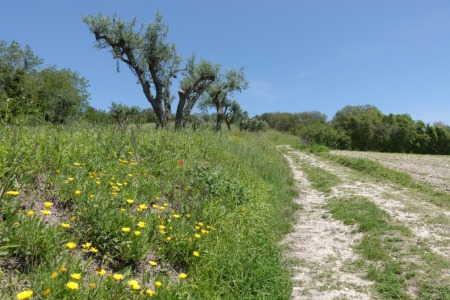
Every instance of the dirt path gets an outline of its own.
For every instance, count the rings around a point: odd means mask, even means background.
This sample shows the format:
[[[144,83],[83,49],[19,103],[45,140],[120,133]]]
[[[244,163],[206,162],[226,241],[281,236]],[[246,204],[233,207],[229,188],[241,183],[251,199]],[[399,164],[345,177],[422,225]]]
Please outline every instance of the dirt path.
[[[294,227],[294,231],[285,238],[284,244],[290,246],[287,255],[294,263],[293,287],[292,299],[379,299],[372,287],[374,283],[363,279],[364,274],[346,271],[349,264],[360,257],[351,248],[359,241],[360,236],[354,232],[352,227],[331,218],[327,209],[322,206],[330,199],[338,197],[364,196],[388,213],[395,221],[407,227],[412,231],[413,235],[403,242],[409,246],[417,243],[426,244],[430,251],[442,258],[450,261],[450,212],[420,199],[415,198],[406,190],[393,186],[370,182],[369,180],[355,176],[355,171],[323,161],[312,155],[293,150],[286,146],[280,146],[280,150],[284,152],[285,156],[291,167],[300,192],[297,201],[303,208],[299,214],[297,223]],[[341,180],[341,184],[333,188],[330,195],[325,195],[313,189],[302,171],[302,165],[318,167],[338,176]],[[411,297],[415,298],[415,287],[411,287],[408,293]]]
[[[303,155],[300,153],[288,152],[285,156],[291,166],[300,191],[300,198],[296,200],[303,208],[299,216],[298,222],[294,227],[294,231],[285,238],[284,243],[290,247],[289,257],[294,257],[296,261],[292,299],[371,299],[369,292],[371,283],[354,274],[346,273],[341,270],[345,261],[357,259],[351,248],[358,236],[352,233],[352,228],[339,221],[324,217],[328,212],[322,207],[326,201],[325,196],[311,188],[310,184],[303,173],[293,159],[291,155]]]

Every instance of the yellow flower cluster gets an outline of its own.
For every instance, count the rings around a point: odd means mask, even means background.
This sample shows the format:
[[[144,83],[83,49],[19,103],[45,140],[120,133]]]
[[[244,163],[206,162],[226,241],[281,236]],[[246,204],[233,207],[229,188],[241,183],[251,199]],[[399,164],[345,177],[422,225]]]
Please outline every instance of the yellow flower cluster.
[[[88,172],[83,168],[86,164],[79,162],[72,162],[69,168],[73,173],[68,175],[58,169],[57,174],[66,187],[63,193],[74,203],[75,210],[71,219],[58,223],[63,235],[80,238],[84,232],[91,232],[85,236],[88,242],[80,240],[76,241],[67,240],[63,246],[68,249],[65,253],[70,256],[69,250],[75,251],[79,250],[90,255],[98,253],[99,249],[93,246],[98,242],[91,236],[101,228],[96,226],[95,221],[95,209],[103,205],[102,201],[109,201],[118,208],[114,212],[119,216],[115,220],[111,218],[112,224],[117,224],[115,233],[120,241],[125,246],[122,250],[130,256],[135,255],[133,251],[144,245],[151,237],[147,235],[156,231],[158,244],[155,250],[160,252],[153,260],[148,261],[153,273],[165,270],[164,255],[170,251],[180,251],[176,247],[188,240],[191,244],[185,254],[196,258],[208,252],[202,250],[201,246],[207,239],[196,240],[209,233],[212,229],[201,222],[190,220],[191,214],[174,210],[170,203],[163,197],[152,196],[156,201],[142,199],[139,192],[130,188],[140,180],[141,173],[137,172],[132,165],[136,164],[136,160],[120,158],[116,156],[113,161],[114,165],[110,171],[97,171]],[[51,274],[52,279],[57,278],[56,283],[62,280],[62,287],[66,292],[80,290],[86,291],[84,287],[96,288],[104,283],[122,287],[127,286],[132,290],[138,291],[142,295],[153,295],[170,287],[163,275],[154,282],[154,288],[149,288],[127,273],[110,273],[100,267],[95,270],[94,277],[90,279],[89,272],[82,268],[73,269],[62,266]],[[52,215],[52,210],[62,207],[57,203],[43,202],[42,215]],[[18,299],[26,299],[33,296],[33,291],[24,291],[16,295]],[[104,262],[112,261],[106,254],[110,250],[101,248]],[[52,290],[46,289],[43,295],[56,294],[55,288],[51,286]],[[188,278],[188,273],[178,273],[178,278],[182,280]],[[23,212],[31,217],[36,213],[32,210]],[[8,195],[17,196],[20,192],[8,191]],[[53,211],[58,217],[67,212]],[[157,179],[150,174],[143,174],[148,178]],[[94,221],[90,224],[85,224],[86,220],[92,220],[93,215]]]

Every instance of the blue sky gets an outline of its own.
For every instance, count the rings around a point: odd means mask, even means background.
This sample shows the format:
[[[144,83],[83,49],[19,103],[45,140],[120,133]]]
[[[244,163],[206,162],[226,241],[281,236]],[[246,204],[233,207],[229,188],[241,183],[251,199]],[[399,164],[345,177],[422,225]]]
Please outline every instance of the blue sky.
[[[224,69],[244,67],[250,84],[249,89],[233,97],[252,115],[268,112],[299,112],[317,110],[332,118],[337,111],[347,105],[373,104],[384,113],[409,113],[414,119],[432,123],[438,120],[450,125],[450,1],[426,0],[276,0],[229,0],[225,1],[201,0],[17,0],[3,1],[0,13],[0,39],[8,41],[16,40],[23,45],[28,44],[39,57],[44,58],[46,64],[71,69],[90,81],[91,105],[105,110],[114,101],[146,108],[150,106],[135,79],[126,66],[122,65],[120,74],[116,72],[116,64],[106,50],[93,49],[94,37],[79,17],[100,12],[107,15],[117,13],[122,19],[129,20],[136,16],[138,23],[147,23],[153,20],[155,11],[159,10],[170,27],[169,41],[175,43],[184,58],[195,52],[199,57],[221,64]]]

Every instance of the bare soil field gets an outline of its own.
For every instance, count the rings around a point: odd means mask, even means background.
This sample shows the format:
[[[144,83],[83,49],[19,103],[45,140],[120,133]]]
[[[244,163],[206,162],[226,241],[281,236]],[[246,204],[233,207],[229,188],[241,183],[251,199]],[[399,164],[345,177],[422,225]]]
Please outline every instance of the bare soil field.
[[[352,151],[332,150],[330,154],[340,155],[373,160],[387,167],[408,173],[417,180],[430,184],[443,191],[450,192],[450,156],[434,155],[403,154],[391,153],[366,152],[360,151]]]

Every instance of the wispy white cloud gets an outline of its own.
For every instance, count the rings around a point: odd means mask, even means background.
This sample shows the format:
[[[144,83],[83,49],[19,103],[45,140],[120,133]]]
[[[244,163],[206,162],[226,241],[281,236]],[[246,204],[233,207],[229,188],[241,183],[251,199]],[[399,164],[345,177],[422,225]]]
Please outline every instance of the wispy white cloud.
[[[292,93],[289,89],[279,87],[270,82],[262,80],[254,79],[250,81],[249,87],[246,93],[250,99],[254,99],[255,102],[263,103],[268,104],[275,103],[281,100],[291,97]]]
[[[318,69],[314,69],[298,72],[295,76],[296,79],[302,79],[309,76],[319,73],[321,70],[317,68]]]

